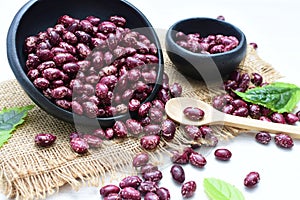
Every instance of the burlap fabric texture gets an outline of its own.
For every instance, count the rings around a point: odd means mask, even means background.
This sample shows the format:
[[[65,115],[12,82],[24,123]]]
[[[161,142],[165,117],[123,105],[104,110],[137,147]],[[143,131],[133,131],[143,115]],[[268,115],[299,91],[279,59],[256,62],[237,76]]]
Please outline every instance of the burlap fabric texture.
[[[0,149],[0,183],[1,192],[5,194],[8,198],[25,199],[43,199],[59,190],[59,187],[65,184],[70,184],[74,190],[78,189],[83,183],[98,187],[102,182],[105,174],[114,175],[131,165],[132,157],[137,153],[143,151],[137,138],[130,138],[120,141],[105,141],[102,148],[89,150],[87,154],[81,156],[73,152],[69,145],[69,134],[76,130],[69,124],[58,120],[46,113],[37,106],[29,112],[24,124],[17,128],[9,142]],[[183,96],[188,96],[198,98],[210,102],[212,96],[203,83],[183,77],[176,69],[168,59],[168,57],[165,53],[165,70],[170,78],[170,83],[179,82],[183,87]],[[0,84],[0,109],[5,107],[22,106],[28,105],[33,103],[24,92],[16,80],[11,80]],[[247,55],[245,59],[239,67],[241,71],[250,72],[257,72],[263,75],[265,80],[271,82],[281,77],[269,64],[260,59],[254,49],[249,46],[247,50]],[[163,141],[160,146],[155,152],[151,152],[151,158],[153,162],[162,164],[162,153],[168,153],[169,148],[174,148],[178,149],[182,148],[190,142],[183,134],[179,127],[175,139],[170,142]],[[54,133],[57,137],[56,144],[49,148],[40,148],[35,145],[33,141],[34,136],[39,133]],[[233,137],[239,130],[233,129],[229,127],[216,128],[216,134],[221,138],[228,138]]]

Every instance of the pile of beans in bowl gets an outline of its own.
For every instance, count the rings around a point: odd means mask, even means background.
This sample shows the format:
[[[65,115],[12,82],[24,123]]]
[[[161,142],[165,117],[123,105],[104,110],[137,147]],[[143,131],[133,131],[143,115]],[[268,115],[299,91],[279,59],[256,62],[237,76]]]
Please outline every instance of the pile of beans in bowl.
[[[34,86],[40,90],[44,95],[61,108],[68,110],[80,115],[84,115],[91,118],[100,117],[110,117],[128,112],[128,101],[132,104],[129,110],[135,110],[151,93],[155,84],[157,75],[157,69],[159,60],[157,47],[144,35],[137,31],[126,28],[126,19],[120,16],[111,16],[108,20],[104,21],[94,16],[88,16],[83,19],[77,19],[67,15],[62,15],[54,26],[33,36],[29,36],[25,41],[25,51],[27,56],[26,65],[28,78],[33,82]]]
[[[198,33],[192,33],[186,34],[182,32],[177,32],[175,36],[175,42],[180,46],[192,52],[196,53],[209,54],[213,54],[225,52],[229,51],[237,47],[239,43],[239,40],[234,36],[228,36],[220,34],[214,35],[212,34],[205,37],[203,37]]]

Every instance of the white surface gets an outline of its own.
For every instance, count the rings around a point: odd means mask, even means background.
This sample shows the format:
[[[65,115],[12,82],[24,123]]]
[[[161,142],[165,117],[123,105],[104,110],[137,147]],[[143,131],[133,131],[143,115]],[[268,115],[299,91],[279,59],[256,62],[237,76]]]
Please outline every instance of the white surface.
[[[157,0],[146,1],[144,0],[129,0],[146,15],[155,28],[166,29],[178,20],[191,17],[201,16],[214,18],[220,15],[224,15],[227,21],[236,25],[244,32],[247,38],[248,42],[257,42],[259,46],[258,51],[260,56],[266,61],[270,63],[282,74],[286,76],[285,80],[296,84],[300,86],[299,71],[300,56],[299,55],[300,39],[299,41],[300,29],[299,24],[300,14],[299,10],[300,4],[298,0],[255,0],[249,1],[227,0],[211,0],[207,1],[195,0],[184,1],[172,0],[165,1]],[[300,180],[300,142],[295,140],[295,145],[292,150],[284,150],[275,146],[273,142],[266,146],[261,145],[255,142],[252,134],[242,134],[231,141],[225,146],[233,152],[232,159],[228,162],[216,161],[212,153],[206,157],[208,162],[204,169],[195,169],[189,166],[184,167],[186,174],[186,180],[195,180],[198,185],[197,191],[192,199],[207,199],[203,190],[202,181],[204,177],[214,177],[222,179],[233,184],[242,191],[247,200],[263,200],[270,199],[274,200],[289,199],[291,200],[298,199],[299,191],[298,181]],[[1,23],[0,40],[0,57],[1,65],[0,82],[14,77],[9,67],[6,55],[6,34],[13,17],[26,0],[11,0],[1,4],[0,12]],[[100,199],[98,190],[100,188],[83,188],[77,192],[71,191],[69,187],[64,187],[58,194],[47,198],[51,200]],[[182,199],[180,195],[180,187],[174,184],[170,177],[169,168],[166,168],[161,185],[168,187],[171,191],[172,199]],[[251,171],[258,171],[261,176],[261,181],[256,188],[250,190],[243,187],[243,180],[246,174]],[[4,196],[0,194],[0,199],[6,199]]]

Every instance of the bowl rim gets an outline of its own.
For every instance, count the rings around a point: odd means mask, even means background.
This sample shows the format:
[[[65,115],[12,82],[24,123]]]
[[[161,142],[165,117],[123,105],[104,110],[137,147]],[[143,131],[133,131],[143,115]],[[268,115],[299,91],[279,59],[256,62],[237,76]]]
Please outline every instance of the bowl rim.
[[[11,23],[7,33],[6,44],[7,52],[7,56],[10,67],[14,73],[15,77],[25,92],[35,104],[54,117],[72,124],[78,123],[84,125],[95,125],[95,121],[101,124],[101,121],[105,127],[105,124],[111,122],[128,118],[130,115],[130,113],[122,114],[111,117],[107,117],[103,118],[99,117],[95,118],[89,118],[83,115],[79,115],[72,112],[64,109],[56,105],[42,94],[33,84],[29,79],[26,74],[19,60],[18,56],[18,52],[16,44],[16,40],[18,27],[22,19],[24,14],[27,13],[30,8],[37,3],[44,0],[30,0],[21,7],[15,15]],[[148,19],[139,9],[129,2],[125,0],[120,0],[119,2],[124,4],[129,7],[141,17],[147,26],[138,28],[147,28],[153,38],[153,43],[157,46],[158,52],[157,54],[159,61],[157,69],[157,76],[155,84],[151,94],[147,98],[144,102],[149,101],[154,98],[158,91],[162,80],[164,69],[164,63],[163,54],[159,38],[152,25]]]
[[[187,54],[201,58],[201,57],[206,58],[211,57],[213,58],[232,54],[236,52],[243,47],[244,43],[246,43],[246,37],[242,30],[236,26],[228,22],[221,20],[213,18],[207,17],[190,17],[192,18],[188,18],[180,20],[176,22],[172,25],[169,28],[167,32],[166,37],[174,46],[184,53]],[[231,28],[239,34],[241,35],[241,40],[239,40],[239,44],[233,49],[232,49],[229,51],[219,53],[211,54],[203,54],[190,51],[178,45],[174,40],[172,34],[177,31],[178,32],[177,30],[174,30],[174,27],[182,23],[184,23],[188,21],[203,21],[205,20],[212,21],[220,23],[225,25]]]

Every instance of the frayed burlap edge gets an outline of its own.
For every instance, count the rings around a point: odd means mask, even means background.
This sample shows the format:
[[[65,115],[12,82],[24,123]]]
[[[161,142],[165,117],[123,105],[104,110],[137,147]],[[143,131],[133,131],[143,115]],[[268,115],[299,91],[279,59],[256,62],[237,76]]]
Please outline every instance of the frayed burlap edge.
[[[7,195],[8,198],[23,199],[45,199],[47,196],[59,191],[61,185],[70,184],[75,191],[85,185],[93,186],[97,187],[104,183],[104,179],[108,174],[111,180],[120,179],[120,171],[122,176],[137,173],[131,166],[132,157],[143,150],[140,146],[138,138],[131,138],[121,141],[105,141],[102,148],[90,150],[88,154],[80,156],[71,150],[68,143],[68,134],[75,130],[71,125],[56,119],[48,115],[36,106],[32,111],[30,111],[25,123],[19,127],[7,144],[2,147],[0,151],[0,187],[3,194]],[[164,51],[165,65],[165,70],[170,79],[170,83],[179,82],[184,88],[183,96],[195,97],[205,101],[210,102],[212,96],[204,85],[200,82],[183,77],[176,69],[170,61]],[[243,72],[257,72],[262,74],[267,82],[271,82],[281,78],[281,75],[273,69],[271,65],[260,59],[254,49],[249,46],[247,50],[247,55],[245,59],[238,68]],[[1,83],[0,96],[0,103],[1,108],[6,107],[21,106],[33,104],[15,80]],[[162,141],[159,148],[155,152],[150,152],[151,156],[151,161],[159,165],[163,164],[163,160],[164,154],[169,154],[170,149],[181,149],[196,142],[186,138],[180,126],[176,133],[176,137],[171,141]],[[51,132],[57,135],[58,139],[54,146],[46,149],[34,146],[33,139],[34,135],[41,132]],[[219,139],[229,139],[238,134],[240,130],[229,127],[219,126],[214,126],[214,131]],[[198,141],[195,143],[204,144],[207,141]],[[218,94],[216,89],[215,93]]]

